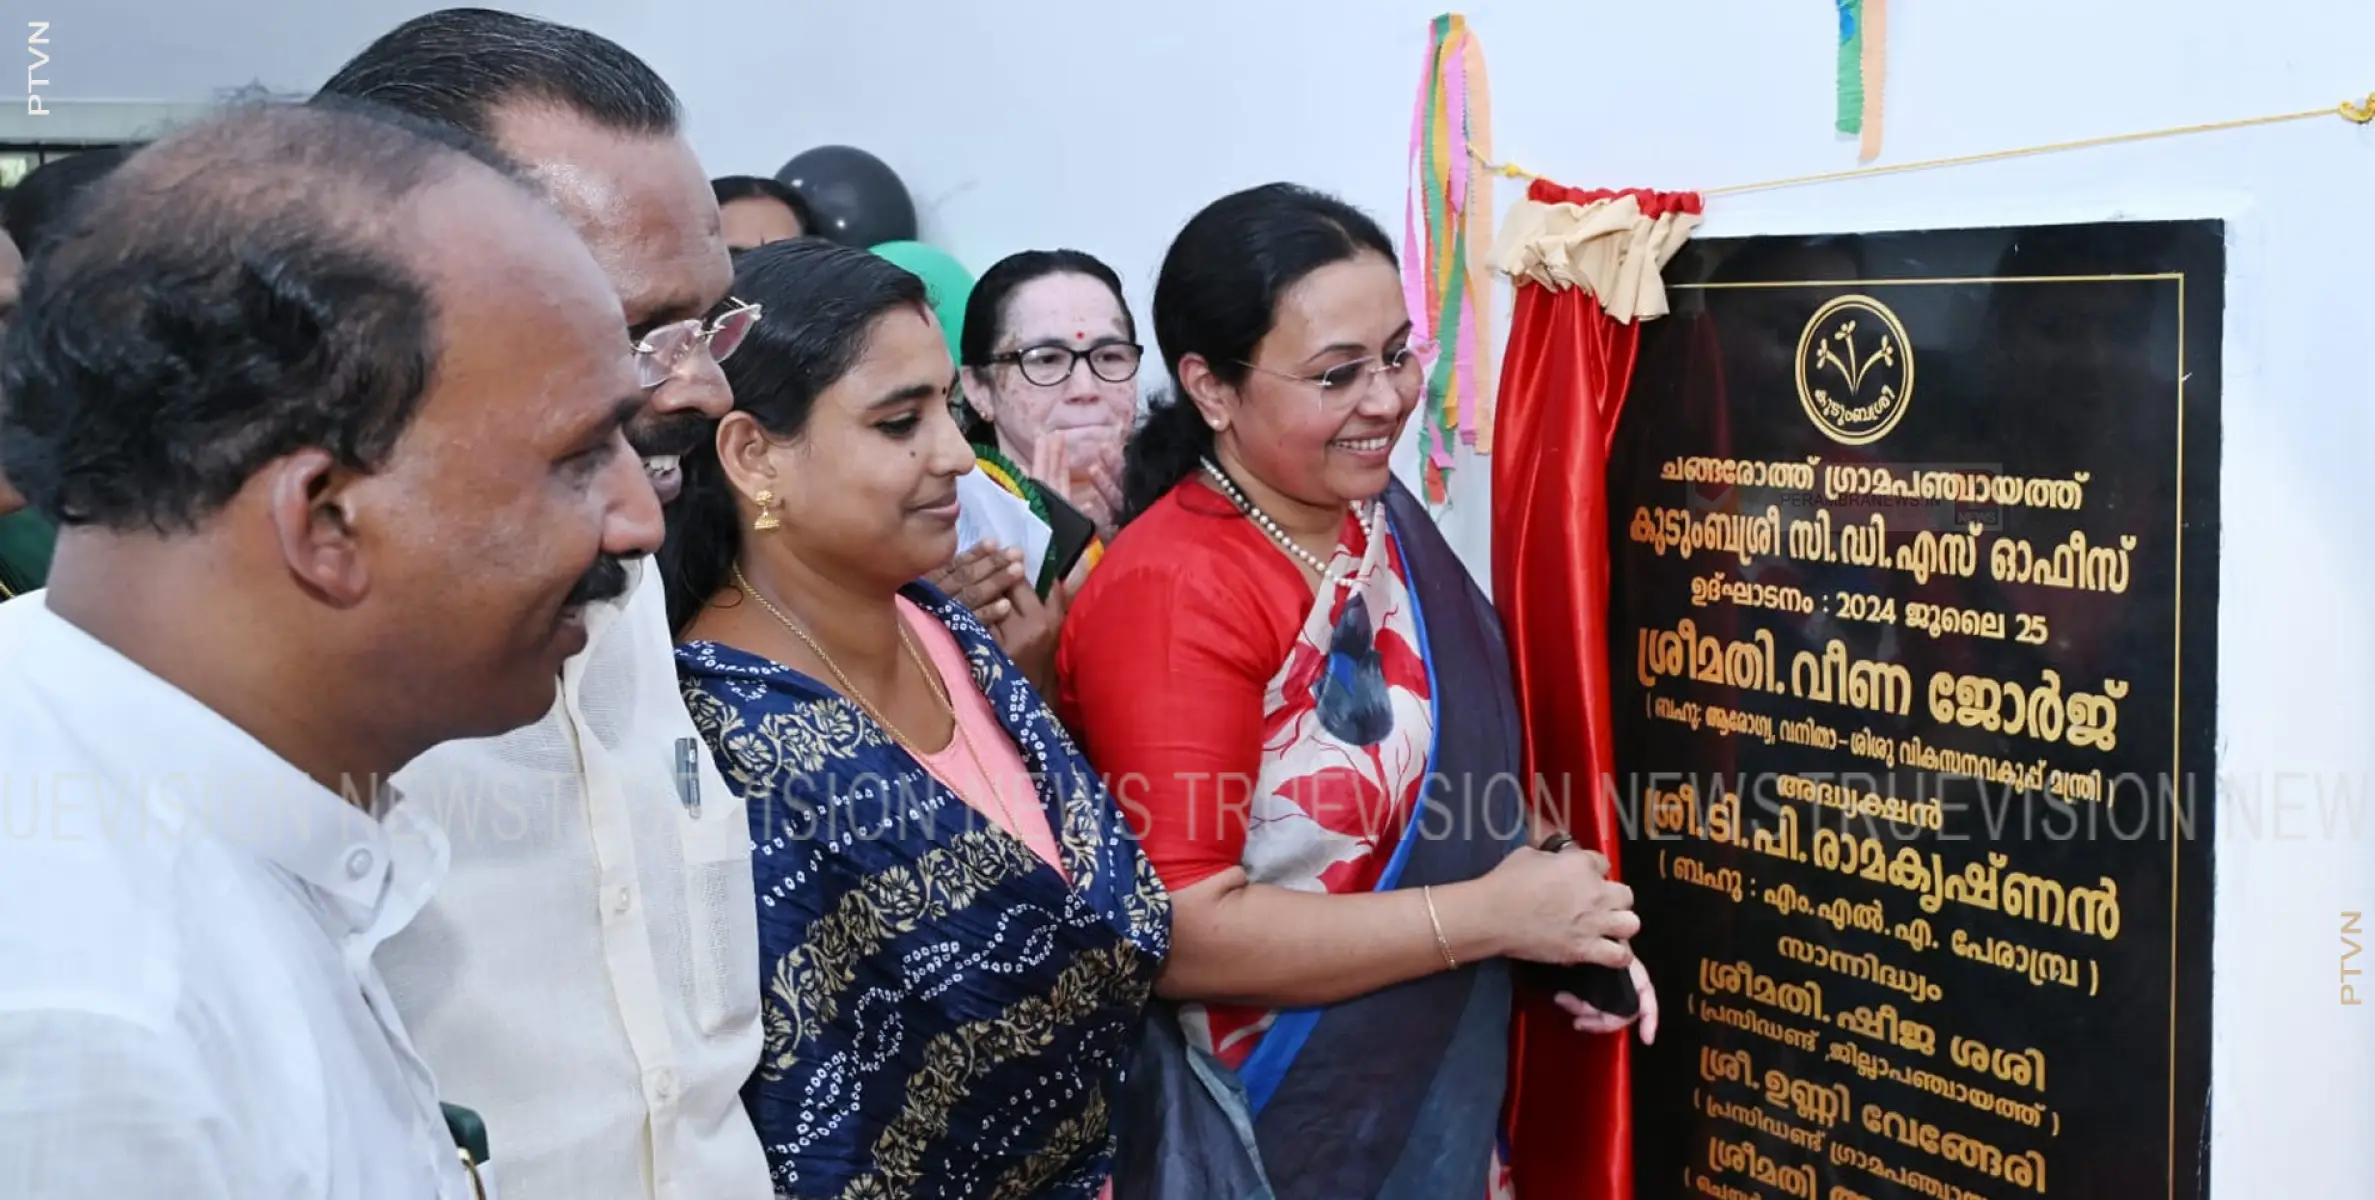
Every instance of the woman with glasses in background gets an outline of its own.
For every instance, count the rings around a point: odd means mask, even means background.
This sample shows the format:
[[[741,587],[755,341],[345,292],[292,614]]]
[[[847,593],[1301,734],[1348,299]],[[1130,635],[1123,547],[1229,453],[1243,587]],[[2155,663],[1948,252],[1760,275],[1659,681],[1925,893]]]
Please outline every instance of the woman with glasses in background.
[[[1138,415],[1136,378],[1142,353],[1117,274],[1101,260],[1074,250],[1018,252],[993,265],[973,287],[962,330],[963,390],[967,406],[979,417],[970,431],[983,469],[1010,491],[1030,502],[1044,521],[1049,496],[1063,500],[1091,519],[1101,536],[1082,559],[1092,566],[1119,508],[1123,445]]]
[[[981,478],[967,482],[978,497],[999,500],[993,486],[1019,501],[1048,533],[1035,564],[1022,546],[977,543],[926,578],[973,610],[1039,687],[1052,694],[1056,639],[1071,591],[1100,558],[1119,502],[1122,448],[1137,413],[1136,376],[1142,352],[1116,273],[1100,260],[1076,250],[1023,251],[996,262],[974,285],[966,302],[958,349],[961,362],[959,419],[976,453]]]
[[[917,578],[955,551],[958,482],[975,460],[951,412],[955,369],[919,278],[869,252],[804,238],[764,245],[739,257],[735,289],[766,312],[726,367],[736,405],[685,465],[685,497],[669,512],[664,574],[686,705],[727,781],[746,800],[754,845],[766,1045],[746,1098],[782,1196],[1096,1200],[1112,1165],[1109,1119],[1168,935],[1168,902],[1108,793],[1039,697],[973,614]]]
[[[1496,615],[1414,497],[1393,479],[1388,457],[1420,398],[1430,347],[1415,339],[1391,245],[1372,219],[1336,199],[1285,184],[1226,196],[1188,222],[1167,253],[1154,296],[1155,329],[1176,391],[1129,443],[1122,529],[1064,623],[1059,661],[1065,717],[1140,829],[1143,849],[1172,893],[1175,944],[1157,993],[1177,1005],[1151,1013],[1124,1129],[1118,1193],[1136,1200],[1273,1195],[1279,1200],[1478,1196],[1503,1182],[1498,1138],[1513,995],[1507,959],[1631,968],[1650,1022],[1656,1005],[1626,943],[1639,927],[1627,888],[1606,879],[1604,858],[1561,845],[1528,811],[1510,671]],[[1561,997],[1580,1030],[1612,1032],[1630,1023]]]

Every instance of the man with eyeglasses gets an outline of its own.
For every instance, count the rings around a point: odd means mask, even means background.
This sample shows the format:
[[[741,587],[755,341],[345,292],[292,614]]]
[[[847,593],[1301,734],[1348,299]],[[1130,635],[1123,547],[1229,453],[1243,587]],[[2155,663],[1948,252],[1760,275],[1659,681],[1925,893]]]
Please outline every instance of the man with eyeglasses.
[[[773,1195],[762,1150],[738,1097],[761,1051],[756,913],[745,806],[717,775],[679,696],[658,569],[636,561],[622,603],[588,613],[589,647],[563,667],[558,704],[540,723],[502,737],[440,745],[397,776],[396,786],[437,815],[453,850],[449,877],[435,904],[376,956],[397,1005],[446,1098],[481,1114],[506,1200],[766,1200]],[[730,299],[731,267],[709,181],[681,132],[677,97],[645,64],[614,43],[584,31],[486,9],[453,9],[410,20],[369,46],[321,89],[482,134],[525,167],[584,240],[619,295],[647,405],[626,430],[663,505],[682,487],[678,465],[732,404],[718,361],[735,350],[759,313]]]

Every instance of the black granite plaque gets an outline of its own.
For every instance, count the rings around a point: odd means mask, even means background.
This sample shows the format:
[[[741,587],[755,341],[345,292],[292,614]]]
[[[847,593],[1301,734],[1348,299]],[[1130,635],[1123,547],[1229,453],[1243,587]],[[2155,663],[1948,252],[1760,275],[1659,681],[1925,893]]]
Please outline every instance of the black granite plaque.
[[[1623,859],[1646,925],[1639,947],[1659,981],[1666,1031],[1633,1069],[1640,1197],[2050,1197],[2089,1200],[2200,1197],[2207,1187],[2217,503],[2223,226],[2193,221],[1694,242],[1667,270],[1674,313],[1646,326],[1610,469],[1612,688],[1629,839]]]

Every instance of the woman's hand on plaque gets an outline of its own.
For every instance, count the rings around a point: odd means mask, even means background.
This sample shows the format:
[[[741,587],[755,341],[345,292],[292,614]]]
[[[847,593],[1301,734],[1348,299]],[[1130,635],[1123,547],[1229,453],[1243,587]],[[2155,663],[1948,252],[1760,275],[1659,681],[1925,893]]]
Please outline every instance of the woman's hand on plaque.
[[[1631,963],[1630,972],[1639,1000],[1639,1006],[1634,1016],[1622,1017],[1603,1012],[1571,994],[1562,992],[1555,996],[1556,1004],[1573,1019],[1573,1027],[1577,1032],[1591,1034],[1616,1033],[1637,1022],[1642,1043],[1646,1045],[1654,1043],[1659,1019],[1658,1001],[1649,974],[1637,956]]]

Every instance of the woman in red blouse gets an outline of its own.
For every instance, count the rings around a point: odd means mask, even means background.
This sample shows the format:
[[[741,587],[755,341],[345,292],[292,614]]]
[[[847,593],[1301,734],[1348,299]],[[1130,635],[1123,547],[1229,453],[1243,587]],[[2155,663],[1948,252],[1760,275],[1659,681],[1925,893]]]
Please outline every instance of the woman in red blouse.
[[[1121,1124],[1117,1195],[1158,1200],[1274,1194],[1280,1200],[1477,1195],[1504,1188],[1497,1124],[1506,1081],[1511,959],[1632,969],[1648,1036],[1656,1003],[1625,942],[1639,929],[1628,892],[1589,851],[1542,852],[1520,775],[1515,704],[1498,619],[1387,460],[1420,395],[1429,347],[1415,340],[1390,242],[1370,218],[1335,199],[1283,184],[1224,197],[1190,221],[1168,252],[1154,296],[1155,331],[1177,394],[1156,408],[1128,448],[1124,527],[1067,618],[1060,653],[1063,708],[1174,897],[1173,950],[1148,1027]],[[1581,1030],[1612,1033],[1631,1023],[1561,997]]]

